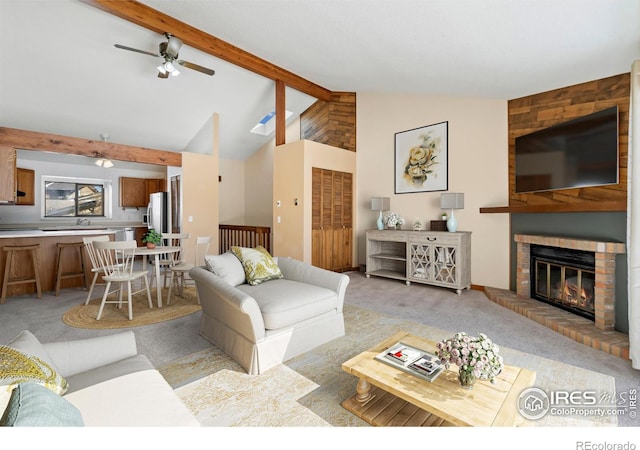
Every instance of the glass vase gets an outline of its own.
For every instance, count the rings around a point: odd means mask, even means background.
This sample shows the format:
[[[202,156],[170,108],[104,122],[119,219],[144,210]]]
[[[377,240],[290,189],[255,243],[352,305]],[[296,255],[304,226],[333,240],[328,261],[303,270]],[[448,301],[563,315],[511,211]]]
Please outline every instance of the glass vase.
[[[471,390],[473,387],[476,381],[473,371],[469,370],[459,369],[458,377],[460,384],[463,388]]]

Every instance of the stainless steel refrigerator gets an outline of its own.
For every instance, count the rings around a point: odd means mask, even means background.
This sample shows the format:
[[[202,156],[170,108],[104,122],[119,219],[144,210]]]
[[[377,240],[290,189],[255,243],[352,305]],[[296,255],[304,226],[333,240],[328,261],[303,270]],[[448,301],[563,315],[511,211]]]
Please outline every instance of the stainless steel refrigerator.
[[[147,212],[148,216],[148,228],[152,228],[161,233],[171,233],[170,207],[168,201],[168,192],[158,192],[150,195],[150,200]]]

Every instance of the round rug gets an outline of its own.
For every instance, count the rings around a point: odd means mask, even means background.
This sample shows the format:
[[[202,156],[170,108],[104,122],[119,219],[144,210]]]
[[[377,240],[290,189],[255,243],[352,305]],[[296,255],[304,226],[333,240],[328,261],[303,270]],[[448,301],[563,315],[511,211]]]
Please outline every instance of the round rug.
[[[147,297],[143,291],[133,296],[133,320],[128,320],[128,306],[126,302],[126,293],[122,308],[118,308],[118,304],[106,303],[100,321],[96,319],[102,297],[91,300],[88,305],[81,304],[73,307],[63,314],[62,320],[65,324],[76,328],[93,329],[108,329],[134,327],[148,325],[176,319],[200,311],[201,307],[197,303],[196,291],[195,287],[188,287],[183,290],[183,297],[177,296],[175,290],[172,293],[170,305],[165,305],[169,290],[163,289],[162,294],[163,304],[162,308],[157,308],[156,289],[151,289],[153,308],[149,308]],[[116,294],[110,294],[109,300],[114,299]]]

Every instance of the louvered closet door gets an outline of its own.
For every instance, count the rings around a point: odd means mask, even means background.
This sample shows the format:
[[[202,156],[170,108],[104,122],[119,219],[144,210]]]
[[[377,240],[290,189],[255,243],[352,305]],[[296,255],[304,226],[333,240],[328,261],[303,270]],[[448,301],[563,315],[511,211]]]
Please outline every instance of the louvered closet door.
[[[352,174],[324,169],[312,168],[312,263],[316,266],[335,271],[343,271],[351,268],[352,239],[352,206],[353,190]]]

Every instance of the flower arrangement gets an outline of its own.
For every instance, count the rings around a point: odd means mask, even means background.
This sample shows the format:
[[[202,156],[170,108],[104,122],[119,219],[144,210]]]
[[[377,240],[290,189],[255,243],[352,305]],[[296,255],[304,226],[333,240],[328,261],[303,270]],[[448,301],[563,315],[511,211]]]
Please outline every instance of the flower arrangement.
[[[390,228],[395,228],[396,226],[403,225],[405,222],[404,218],[400,217],[397,213],[391,212],[385,216],[384,220],[386,225]]]
[[[488,380],[495,384],[495,378],[502,370],[504,366],[503,359],[499,354],[499,347],[495,344],[483,333],[479,333],[479,337],[473,337],[469,336],[464,332],[458,332],[451,338],[443,340],[437,344],[437,349],[436,354],[447,369],[452,364],[459,366],[459,376],[461,384],[465,385],[466,381],[472,383],[477,379],[481,379]]]

